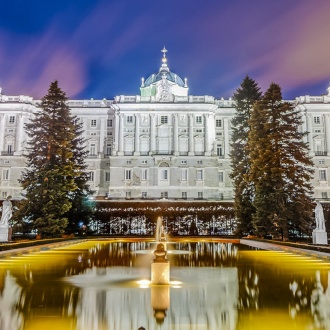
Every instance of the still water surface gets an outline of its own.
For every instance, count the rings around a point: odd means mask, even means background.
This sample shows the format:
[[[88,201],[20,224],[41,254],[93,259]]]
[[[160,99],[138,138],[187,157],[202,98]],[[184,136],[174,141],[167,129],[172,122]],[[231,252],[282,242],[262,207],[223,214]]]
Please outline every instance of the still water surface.
[[[155,243],[142,241],[108,241],[94,240],[81,242],[39,252],[0,259],[0,330],[7,330],[59,330],[137,330],[141,325],[148,330],[166,329],[199,330],[297,329],[301,330],[330,329],[330,263],[313,258],[284,252],[255,250],[245,246],[218,242],[180,242],[167,244],[168,256],[170,262],[171,286],[150,286],[148,282]]]

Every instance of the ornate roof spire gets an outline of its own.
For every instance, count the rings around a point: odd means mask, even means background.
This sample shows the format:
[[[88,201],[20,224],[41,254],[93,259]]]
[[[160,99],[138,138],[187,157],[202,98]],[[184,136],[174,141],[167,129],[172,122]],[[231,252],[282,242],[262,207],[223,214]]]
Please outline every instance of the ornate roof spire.
[[[169,72],[169,69],[167,65],[167,61],[166,54],[168,51],[165,47],[164,45],[164,48],[160,51],[163,53],[162,62],[161,69],[160,67],[159,71],[165,71]]]

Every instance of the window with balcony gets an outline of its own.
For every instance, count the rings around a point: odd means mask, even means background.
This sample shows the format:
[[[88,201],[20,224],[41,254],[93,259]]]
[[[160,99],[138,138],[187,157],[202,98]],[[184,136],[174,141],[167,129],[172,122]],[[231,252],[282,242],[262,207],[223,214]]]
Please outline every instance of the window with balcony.
[[[164,199],[168,199],[168,192],[161,192],[161,198]]]
[[[162,169],[161,174],[161,180],[168,180],[168,169]]]
[[[219,172],[218,174],[219,182],[224,182],[224,172]]]
[[[188,179],[188,169],[181,169],[181,181],[187,181]]]
[[[96,156],[96,144],[90,144],[89,152],[89,156]]]
[[[105,155],[107,156],[111,156],[112,152],[112,148],[111,144],[107,144],[106,147],[106,151]]]
[[[105,173],[105,181],[108,182],[110,181],[110,173],[111,172],[107,171]]]
[[[326,169],[319,169],[319,180],[322,181],[327,181],[327,176]]]
[[[146,181],[148,180],[148,169],[142,169],[142,173],[141,180]]]
[[[94,172],[92,171],[91,170],[88,174],[88,181],[94,182]]]
[[[217,152],[217,156],[219,157],[222,157],[223,155],[223,149],[222,145],[217,145],[217,150],[216,148]]]
[[[10,176],[9,173],[9,169],[3,169],[2,174],[2,179],[5,180],[9,180]]]
[[[131,180],[132,178],[132,170],[130,169],[125,169],[125,180]]]

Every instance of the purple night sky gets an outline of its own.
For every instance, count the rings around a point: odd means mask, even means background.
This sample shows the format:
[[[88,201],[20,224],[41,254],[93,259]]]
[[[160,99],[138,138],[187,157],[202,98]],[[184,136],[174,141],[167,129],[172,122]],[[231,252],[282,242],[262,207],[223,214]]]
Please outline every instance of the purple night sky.
[[[330,81],[330,0],[171,0],[164,1],[154,0],[82,0],[78,1],[68,0],[49,1],[45,0],[13,0],[0,2],[0,86],[4,95],[28,95],[39,98],[45,94],[51,81],[57,79],[70,98],[112,99],[116,95],[138,95],[142,78],[158,71],[161,64],[161,49],[166,45],[169,68],[183,78],[187,77],[191,95],[208,95],[227,98],[231,96],[246,74],[256,80],[264,92],[272,81],[281,84],[284,98],[291,99],[301,95],[320,95],[325,93]]]

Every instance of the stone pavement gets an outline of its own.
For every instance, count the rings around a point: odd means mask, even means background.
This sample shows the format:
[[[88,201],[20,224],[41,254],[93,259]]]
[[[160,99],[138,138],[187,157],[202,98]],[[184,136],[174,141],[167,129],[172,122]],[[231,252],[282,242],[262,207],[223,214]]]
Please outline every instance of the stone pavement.
[[[279,242],[269,242],[259,241],[251,239],[241,239],[240,242],[242,244],[261,249],[265,250],[282,251],[297,253],[311,256],[329,260],[330,262],[330,246],[328,245],[323,246],[315,245],[316,246],[311,245],[295,243],[294,246],[287,244]],[[320,248],[323,251],[319,251]],[[297,246],[301,245],[301,247]]]

